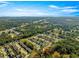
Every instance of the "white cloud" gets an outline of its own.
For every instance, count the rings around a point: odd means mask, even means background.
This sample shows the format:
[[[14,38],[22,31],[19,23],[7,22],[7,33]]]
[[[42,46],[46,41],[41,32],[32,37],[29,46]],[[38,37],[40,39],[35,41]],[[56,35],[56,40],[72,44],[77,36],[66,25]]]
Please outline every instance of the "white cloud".
[[[69,6],[65,6],[67,7],[63,7],[63,9],[68,9],[72,8],[76,8],[78,7]]]
[[[0,1],[0,7],[4,7],[8,5],[10,3],[5,1]]]
[[[9,9],[6,11],[2,12],[2,14],[6,16],[6,15],[9,16],[73,16],[74,14],[72,13],[79,12],[79,10],[75,8],[78,8],[74,6],[62,6],[64,7],[53,5],[49,5],[48,7],[50,8],[44,9],[38,9],[34,7],[33,8],[23,7],[14,7],[10,9]],[[10,4],[7,2],[0,2],[1,3],[6,4]]]
[[[0,1],[0,3],[9,3],[5,1],[4,1]]]
[[[23,8],[19,7],[20,8],[17,7],[16,9],[16,7],[10,11],[9,9],[5,14],[5,15],[18,16],[73,16],[73,14],[71,13],[79,12],[77,9],[73,9],[73,6],[72,8],[68,6],[60,8],[58,7],[53,6],[53,8],[56,8],[53,10],[54,9],[50,10],[43,10],[32,8],[33,9],[29,8],[25,8],[21,7]]]
[[[79,12],[79,10],[75,8],[78,8],[74,6],[65,6],[61,7],[63,6],[50,5],[48,7],[53,10],[51,10],[52,12],[52,13],[60,16],[60,15],[64,16],[65,15],[72,15],[72,13]]]
[[[49,5],[50,8],[61,9],[57,6],[53,5]]]
[[[23,8],[18,7],[20,8],[13,8],[12,10],[8,10],[5,14],[5,15],[8,14],[6,15],[17,16],[47,16],[49,14],[44,12],[46,11],[35,9]]]
[[[67,9],[74,8],[78,8],[76,7],[70,6],[66,6],[62,7],[54,5],[50,5],[47,7],[54,9],[52,8],[57,9]]]
[[[25,11],[22,9],[18,8],[15,10],[20,11]]]
[[[61,12],[70,13],[79,12],[79,10],[75,9],[65,9],[60,11],[63,11]]]
[[[32,9],[24,8],[16,8],[14,9],[18,12],[37,12],[41,10]]]

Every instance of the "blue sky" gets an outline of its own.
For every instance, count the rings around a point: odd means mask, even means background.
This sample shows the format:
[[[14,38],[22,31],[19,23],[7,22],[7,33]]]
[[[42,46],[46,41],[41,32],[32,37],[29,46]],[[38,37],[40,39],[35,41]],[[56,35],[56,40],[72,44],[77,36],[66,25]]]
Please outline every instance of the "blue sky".
[[[79,16],[79,2],[77,1],[36,1],[38,2],[34,1],[0,1],[0,16]]]

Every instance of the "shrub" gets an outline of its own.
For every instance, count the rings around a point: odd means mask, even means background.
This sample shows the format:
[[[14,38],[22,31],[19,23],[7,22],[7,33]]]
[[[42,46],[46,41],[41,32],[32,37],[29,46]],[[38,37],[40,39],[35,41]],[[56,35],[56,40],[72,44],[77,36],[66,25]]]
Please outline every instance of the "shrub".
[[[59,52],[55,51],[52,56],[54,57],[52,58],[60,58],[60,56],[61,56]]]

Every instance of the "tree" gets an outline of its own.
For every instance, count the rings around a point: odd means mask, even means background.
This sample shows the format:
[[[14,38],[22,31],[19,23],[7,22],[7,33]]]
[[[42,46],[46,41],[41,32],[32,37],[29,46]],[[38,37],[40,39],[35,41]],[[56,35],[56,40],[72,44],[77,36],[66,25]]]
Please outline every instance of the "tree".
[[[37,51],[33,50],[32,51],[30,57],[32,58],[36,58],[40,57],[39,53]]]
[[[70,57],[73,58],[78,58],[79,56],[76,54],[71,54]]]

